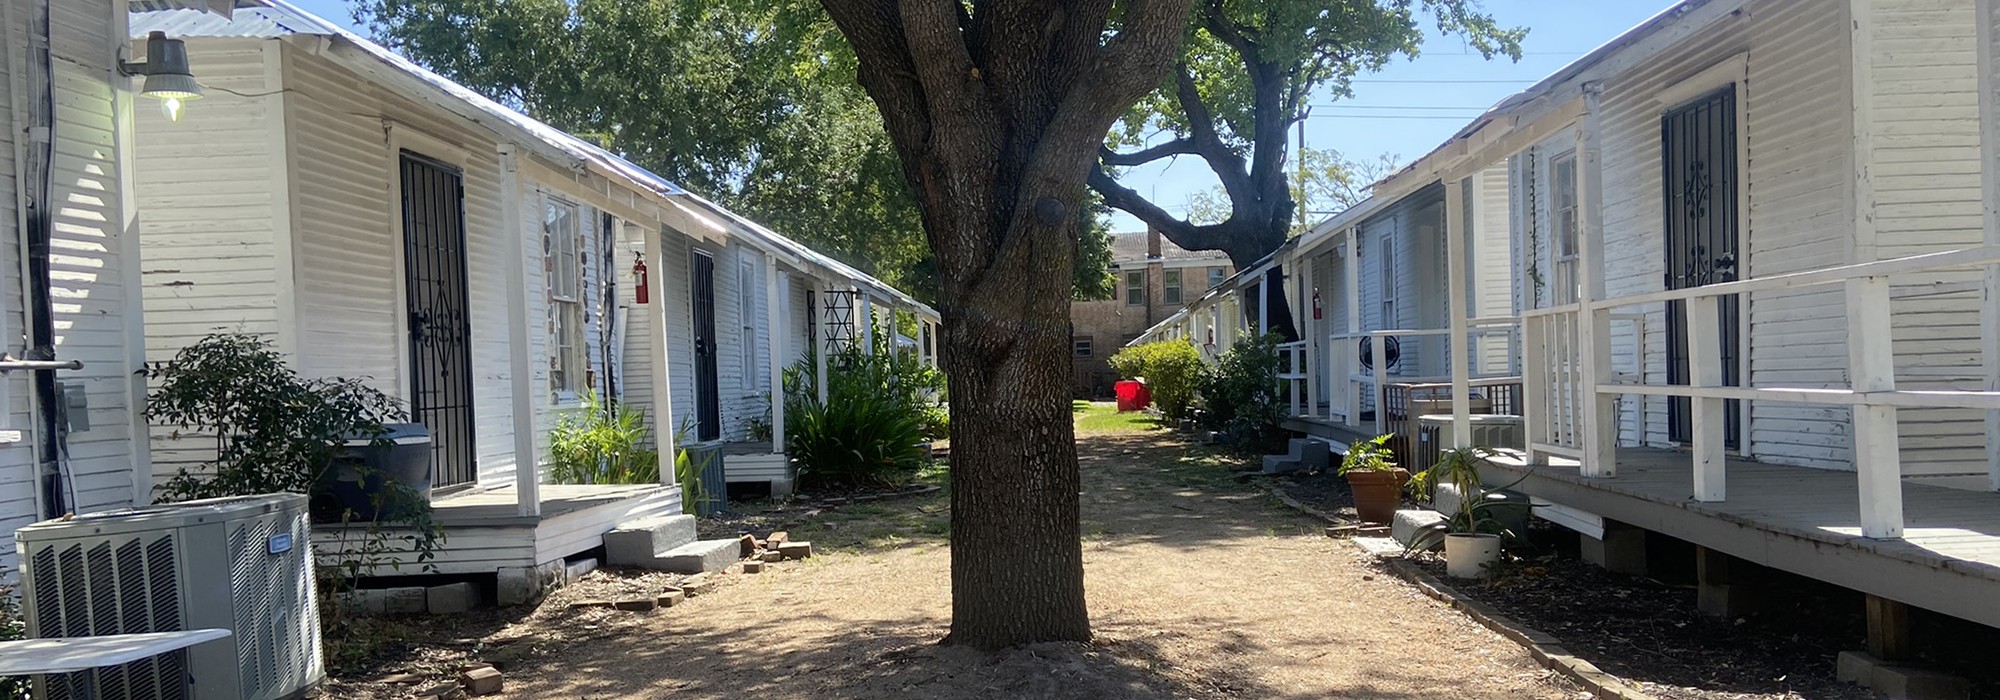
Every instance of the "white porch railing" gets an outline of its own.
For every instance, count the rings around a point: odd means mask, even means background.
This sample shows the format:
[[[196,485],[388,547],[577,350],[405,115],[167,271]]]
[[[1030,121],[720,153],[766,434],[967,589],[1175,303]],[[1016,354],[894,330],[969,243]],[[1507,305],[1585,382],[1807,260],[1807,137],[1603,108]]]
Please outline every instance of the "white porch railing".
[[[1309,357],[1309,341],[1302,340],[1293,342],[1278,344],[1277,349],[1279,364],[1278,376],[1288,401],[1289,414],[1295,416],[1305,415],[1309,392],[1308,385],[1310,378],[1308,369]]]
[[[1382,388],[1393,381],[1420,381],[1427,376],[1435,378],[1455,361],[1469,362],[1473,377],[1517,376],[1520,322],[1513,317],[1489,317],[1470,320],[1467,353],[1450,348],[1449,328],[1379,330],[1330,333],[1316,363],[1311,364],[1300,384],[1317,383],[1321,392],[1317,399],[1295,407],[1292,415],[1327,420],[1352,429],[1384,433],[1389,427],[1384,412],[1376,409],[1373,421],[1363,422],[1362,417],[1369,409],[1382,406]],[[1391,342],[1405,348],[1403,354],[1439,358],[1428,374],[1421,367],[1392,372],[1387,361]],[[1364,367],[1361,355],[1362,342],[1368,343],[1370,363]],[[1435,345],[1418,349],[1427,342]]]
[[[1891,276],[2000,266],[2000,246],[1988,246],[1680,289],[1629,295],[1525,312],[1524,355],[1529,358],[1524,375],[1531,464],[1543,453],[1575,457],[1586,476],[1614,477],[1619,423],[1611,407],[1621,395],[1683,397],[1691,400],[1691,462],[1694,498],[1705,503],[1725,501],[1725,401],[1734,400],[1841,406],[1851,409],[1862,535],[1880,539],[1901,538],[1904,526],[1897,412],[1901,408],[1962,408],[2000,411],[2000,390],[1906,390],[1897,388],[1891,316]],[[1844,288],[1849,387],[1760,386],[1752,372],[1740,386],[1723,386],[1719,302],[1725,296],[1836,286]],[[1672,302],[1686,303],[1690,385],[1667,385],[1614,377],[1613,322],[1634,317],[1612,313],[1617,309],[1657,305]],[[1634,366],[1643,362],[1643,324],[1627,350]],[[1586,387],[1582,377],[1593,375],[1615,379]],[[1988,366],[2000,360],[1989,352],[1982,359]],[[1991,371],[1967,366],[1968,375]]]

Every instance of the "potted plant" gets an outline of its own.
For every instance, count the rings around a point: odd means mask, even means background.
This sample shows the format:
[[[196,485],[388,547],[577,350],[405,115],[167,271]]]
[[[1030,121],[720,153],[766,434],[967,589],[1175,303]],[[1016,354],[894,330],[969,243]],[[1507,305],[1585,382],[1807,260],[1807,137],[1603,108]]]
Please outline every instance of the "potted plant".
[[[1412,538],[1406,551],[1426,550],[1443,543],[1445,550],[1447,575],[1456,578],[1484,578],[1492,565],[1499,561],[1504,537],[1516,536],[1501,516],[1501,509],[1522,508],[1520,504],[1489,500],[1489,492],[1480,477],[1479,468],[1495,453],[1488,447],[1467,447],[1445,451],[1437,463],[1411,479],[1413,489],[1420,497],[1433,496],[1439,484],[1450,483],[1459,495],[1456,506],[1444,522],[1424,528]],[[1505,490],[1525,479],[1525,474],[1520,479],[1494,490]]]
[[[1350,486],[1358,516],[1365,522],[1386,523],[1393,519],[1395,511],[1401,502],[1402,487],[1410,477],[1409,473],[1395,464],[1393,454],[1387,443],[1392,436],[1385,434],[1368,440],[1352,444],[1343,459],[1337,473],[1346,478]]]

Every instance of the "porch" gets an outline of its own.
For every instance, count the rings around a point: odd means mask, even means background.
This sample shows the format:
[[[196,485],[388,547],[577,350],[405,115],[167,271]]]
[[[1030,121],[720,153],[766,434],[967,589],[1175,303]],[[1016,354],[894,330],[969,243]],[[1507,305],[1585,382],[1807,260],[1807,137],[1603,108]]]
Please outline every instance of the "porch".
[[[1530,467],[1518,450],[1495,459],[1486,481],[1504,484],[1527,477],[1513,488],[1535,498],[1594,513],[1613,514],[1619,523],[1664,534],[1742,559],[1988,625],[2000,626],[2000,607],[1991,603],[2000,592],[2000,493],[1950,488],[1910,482],[1903,484],[1904,529],[1900,540],[1864,537],[1854,472],[1795,467],[1730,458],[1724,474],[1729,500],[1706,502],[1690,498],[1696,488],[1688,451],[1659,448],[1620,448],[1615,478],[1584,476],[1576,460],[1551,456]]]
[[[420,563],[403,559],[401,568],[385,571],[389,574],[489,574],[512,568],[529,568],[554,562],[602,546],[602,535],[622,523],[651,516],[681,513],[681,489],[670,485],[590,485],[539,484],[537,513],[524,515],[520,495],[514,486],[460,492],[438,498],[433,504],[433,518],[444,530],[445,538],[432,560]],[[355,547],[358,533],[345,533],[338,526],[317,526],[314,533],[315,545],[324,553]]]

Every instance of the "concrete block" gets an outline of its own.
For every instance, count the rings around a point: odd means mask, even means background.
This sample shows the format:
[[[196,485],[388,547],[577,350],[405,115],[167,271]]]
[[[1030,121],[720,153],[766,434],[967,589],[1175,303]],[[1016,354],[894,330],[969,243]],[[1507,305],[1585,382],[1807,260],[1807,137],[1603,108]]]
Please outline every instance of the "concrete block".
[[[1865,652],[1857,651],[1842,651],[1837,655],[1836,666],[1836,676],[1839,681],[1859,684],[1865,686],[1872,685],[1874,670],[1881,662]]]
[[[428,601],[427,589],[422,587],[400,587],[386,590],[387,595],[386,610],[388,614],[420,614],[426,612]]]
[[[672,607],[680,604],[686,600],[686,593],[680,589],[675,588],[671,588],[664,591],[656,597],[656,601],[659,607]]]
[[[645,597],[621,599],[614,602],[613,607],[619,610],[641,612],[654,610],[659,606],[657,598],[650,596]]]
[[[459,681],[469,695],[476,696],[492,695],[502,692],[504,688],[504,679],[500,671],[489,666],[470,669],[460,674]]]
[[[1870,688],[1894,700],[1968,700],[1972,697],[1970,682],[1965,678],[1942,672],[1910,666],[1892,664],[1876,666]]]
[[[762,560],[750,560],[743,563],[743,572],[746,574],[758,574],[763,572],[766,565]]]
[[[559,580],[566,568],[561,560],[530,567],[502,567],[496,573],[496,604],[505,607],[524,604],[539,599],[548,586]]]
[[[644,566],[646,561],[696,540],[696,519],[693,515],[678,514],[646,518],[624,523],[603,535],[607,562],[614,566]]]
[[[600,567],[600,561],[595,558],[586,558],[576,561],[563,564],[562,579],[563,586],[575,583],[588,574]]]
[[[352,614],[367,616],[379,616],[387,613],[387,591],[382,589],[358,589],[341,592],[339,596],[342,605]]]
[[[679,582],[679,587],[687,597],[698,596],[710,590],[713,584],[704,573],[688,576]]]
[[[768,563],[781,561],[785,558],[781,552],[773,550],[763,552],[758,559]]]
[[[753,535],[745,534],[739,538],[740,556],[744,558],[748,558],[754,556],[761,545],[760,541]]]
[[[1586,561],[1611,571],[1631,575],[1643,575],[1647,574],[1646,534],[1645,530],[1607,519],[1604,522],[1604,537],[1600,539],[1581,534],[1581,555]]]
[[[1324,471],[1332,468],[1334,464],[1332,457],[1331,445],[1321,439],[1305,439],[1301,457],[1302,464],[1306,469],[1316,471]]]
[[[810,542],[802,541],[786,542],[778,546],[778,551],[784,559],[790,560],[807,558],[812,556],[813,550]]]
[[[640,565],[645,567],[678,573],[691,574],[723,570],[738,559],[739,543],[734,539],[718,539],[692,542],[663,553]]]
[[[479,590],[470,582],[456,583],[428,587],[426,591],[428,612],[435,614],[452,614],[468,612],[479,604]]]
[[[1418,533],[1432,526],[1445,523],[1448,519],[1442,514],[1435,511],[1420,509],[1405,509],[1396,511],[1391,523],[1391,536],[1394,541],[1406,547],[1415,538]]]

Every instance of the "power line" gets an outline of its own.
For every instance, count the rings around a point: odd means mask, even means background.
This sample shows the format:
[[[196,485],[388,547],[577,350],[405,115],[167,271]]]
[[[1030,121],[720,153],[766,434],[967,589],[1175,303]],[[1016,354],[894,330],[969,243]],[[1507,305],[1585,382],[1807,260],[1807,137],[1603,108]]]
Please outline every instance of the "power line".
[[[1417,105],[1370,105],[1348,104],[1317,104],[1308,106],[1314,109],[1369,109],[1374,110],[1389,109],[1435,111],[1483,111],[1489,108],[1482,106],[1439,106]]]
[[[1309,117],[1315,119],[1383,119],[1406,120],[1446,120],[1464,122],[1476,117],[1472,116],[1424,114],[1416,115],[1381,114],[1310,114]]]
[[[1354,79],[1349,82],[1356,83],[1413,84],[1531,84],[1539,81],[1536,79],[1374,79],[1370,79]]]

